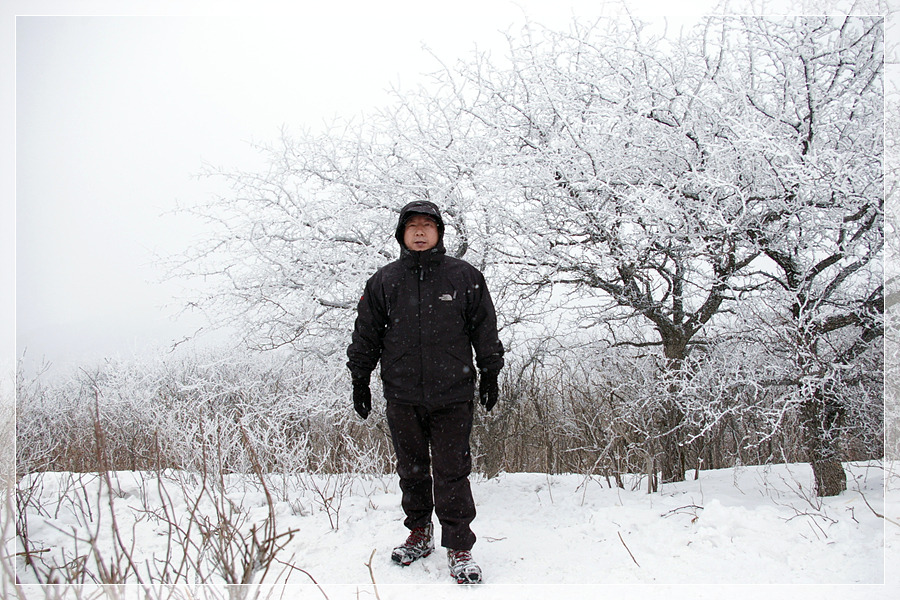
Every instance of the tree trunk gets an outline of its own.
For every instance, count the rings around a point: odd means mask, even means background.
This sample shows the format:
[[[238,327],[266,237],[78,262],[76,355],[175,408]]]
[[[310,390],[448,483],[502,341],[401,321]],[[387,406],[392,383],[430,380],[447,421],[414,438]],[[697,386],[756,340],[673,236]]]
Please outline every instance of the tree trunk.
[[[682,431],[684,416],[679,407],[672,400],[667,400],[663,408],[663,415],[660,425],[662,454],[660,462],[661,472],[661,479],[663,483],[681,482],[685,480],[685,455],[682,443],[683,436]]]
[[[668,339],[664,336],[664,354],[667,360],[665,377],[669,380],[667,388],[668,396],[662,403],[660,419],[657,425],[660,437],[662,455],[660,459],[661,477],[662,484],[685,481],[686,460],[683,443],[684,437],[683,427],[685,415],[675,400],[681,381],[687,375],[682,369],[686,355],[686,337],[682,335],[669,335]]]
[[[832,393],[822,391],[816,393],[813,399],[808,400],[802,405],[801,414],[804,432],[804,440],[815,479],[816,495],[820,497],[835,496],[846,490],[846,475],[840,460],[839,445],[839,426],[844,412]]]
[[[812,466],[815,478],[817,496],[821,497],[834,496],[838,495],[847,489],[846,479],[846,475],[841,462],[835,459],[820,461],[813,461]]]

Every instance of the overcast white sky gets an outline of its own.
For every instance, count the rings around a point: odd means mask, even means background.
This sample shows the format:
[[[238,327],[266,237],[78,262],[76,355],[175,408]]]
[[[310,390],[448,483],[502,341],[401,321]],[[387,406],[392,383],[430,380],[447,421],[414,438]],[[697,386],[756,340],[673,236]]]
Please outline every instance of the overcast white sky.
[[[597,18],[615,13],[611,4],[596,0],[465,0],[437,3],[397,0],[272,3],[262,2],[44,2],[32,0],[2,4],[2,106],[14,108],[14,118],[4,109],[2,164],[2,306],[4,316],[15,300],[14,324],[5,319],[0,327],[3,345],[33,362],[46,359],[56,364],[92,362],[104,356],[126,355],[169,343],[191,332],[198,323],[175,321],[177,286],[160,282],[153,254],[174,252],[186,245],[193,235],[189,221],[165,215],[177,202],[188,203],[216,192],[209,181],[194,178],[205,163],[251,169],[257,159],[247,141],[275,141],[281,127],[316,126],[336,115],[354,115],[384,103],[388,85],[410,86],[435,64],[422,45],[451,61],[478,48],[503,50],[501,31],[520,26],[525,17],[547,26],[566,26],[573,15]],[[636,13],[696,12],[714,3],[702,0],[678,3],[656,1],[630,2]]]

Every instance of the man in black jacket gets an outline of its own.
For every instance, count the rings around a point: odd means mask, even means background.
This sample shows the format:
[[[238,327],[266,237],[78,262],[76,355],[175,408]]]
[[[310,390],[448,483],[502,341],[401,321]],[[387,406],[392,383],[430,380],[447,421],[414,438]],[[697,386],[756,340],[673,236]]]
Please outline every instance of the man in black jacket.
[[[405,543],[395,548],[391,559],[404,566],[434,551],[432,510],[441,524],[441,545],[447,548],[451,573],[459,583],[480,583],[483,574],[470,555],[476,538],[470,527],[476,512],[468,479],[472,465],[469,443],[473,415],[476,377],[473,350],[480,376],[479,395],[481,403],[489,412],[498,399],[498,374],[503,365],[504,348],[498,337],[495,311],[482,273],[467,262],[447,256],[443,244],[444,223],[437,206],[424,200],[410,203],[401,210],[396,236],[401,248],[401,257],[377,271],[367,282],[358,309],[352,340],[347,352],[353,383],[354,410],[365,420],[371,410],[370,375],[380,360],[387,418],[396,455],[406,527],[411,531]]]

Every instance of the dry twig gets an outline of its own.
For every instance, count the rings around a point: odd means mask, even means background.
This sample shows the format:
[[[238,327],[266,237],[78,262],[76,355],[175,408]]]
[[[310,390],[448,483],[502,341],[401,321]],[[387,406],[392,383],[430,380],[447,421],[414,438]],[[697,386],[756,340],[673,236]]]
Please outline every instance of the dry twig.
[[[620,540],[631,558],[636,565],[640,568],[639,564],[625,542],[621,534],[621,532],[617,532]]]

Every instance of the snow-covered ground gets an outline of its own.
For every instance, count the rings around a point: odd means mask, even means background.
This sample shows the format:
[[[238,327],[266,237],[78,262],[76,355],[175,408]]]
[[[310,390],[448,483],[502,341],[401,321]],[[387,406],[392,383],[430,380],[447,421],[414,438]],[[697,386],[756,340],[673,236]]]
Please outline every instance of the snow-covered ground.
[[[818,499],[812,495],[812,472],[806,464],[753,467],[688,473],[688,482],[664,485],[659,493],[648,494],[640,481],[626,482],[625,490],[609,486],[605,479],[574,475],[504,474],[492,479],[471,477],[479,515],[472,526],[479,539],[472,553],[482,566],[487,584],[464,592],[449,577],[444,553],[440,551],[404,569],[390,563],[390,549],[405,538],[396,477],[290,478],[269,484],[277,533],[297,530],[278,555],[264,582],[278,584],[263,594],[278,598],[433,598],[437,597],[494,598],[761,598],[900,598],[900,473],[879,463],[848,464],[848,491],[835,498]],[[180,555],[169,524],[175,520],[186,531],[196,483],[171,473],[159,486],[154,474],[122,472],[114,474],[112,502],[116,508],[116,526],[123,537],[134,564],[141,565],[145,580]],[[100,552],[113,557],[108,495],[99,491],[97,475],[46,474],[36,489],[42,509],[28,511],[28,537],[44,563],[66,564],[89,549],[86,541],[96,536]],[[262,486],[246,485],[236,478],[228,481],[223,507],[247,532],[253,523],[262,524],[269,511]],[[35,573],[18,558],[17,573],[22,584],[36,583]],[[214,493],[201,499],[198,510],[211,515]],[[199,543],[200,529],[195,522],[187,536]],[[193,548],[195,562],[210,559]]]

